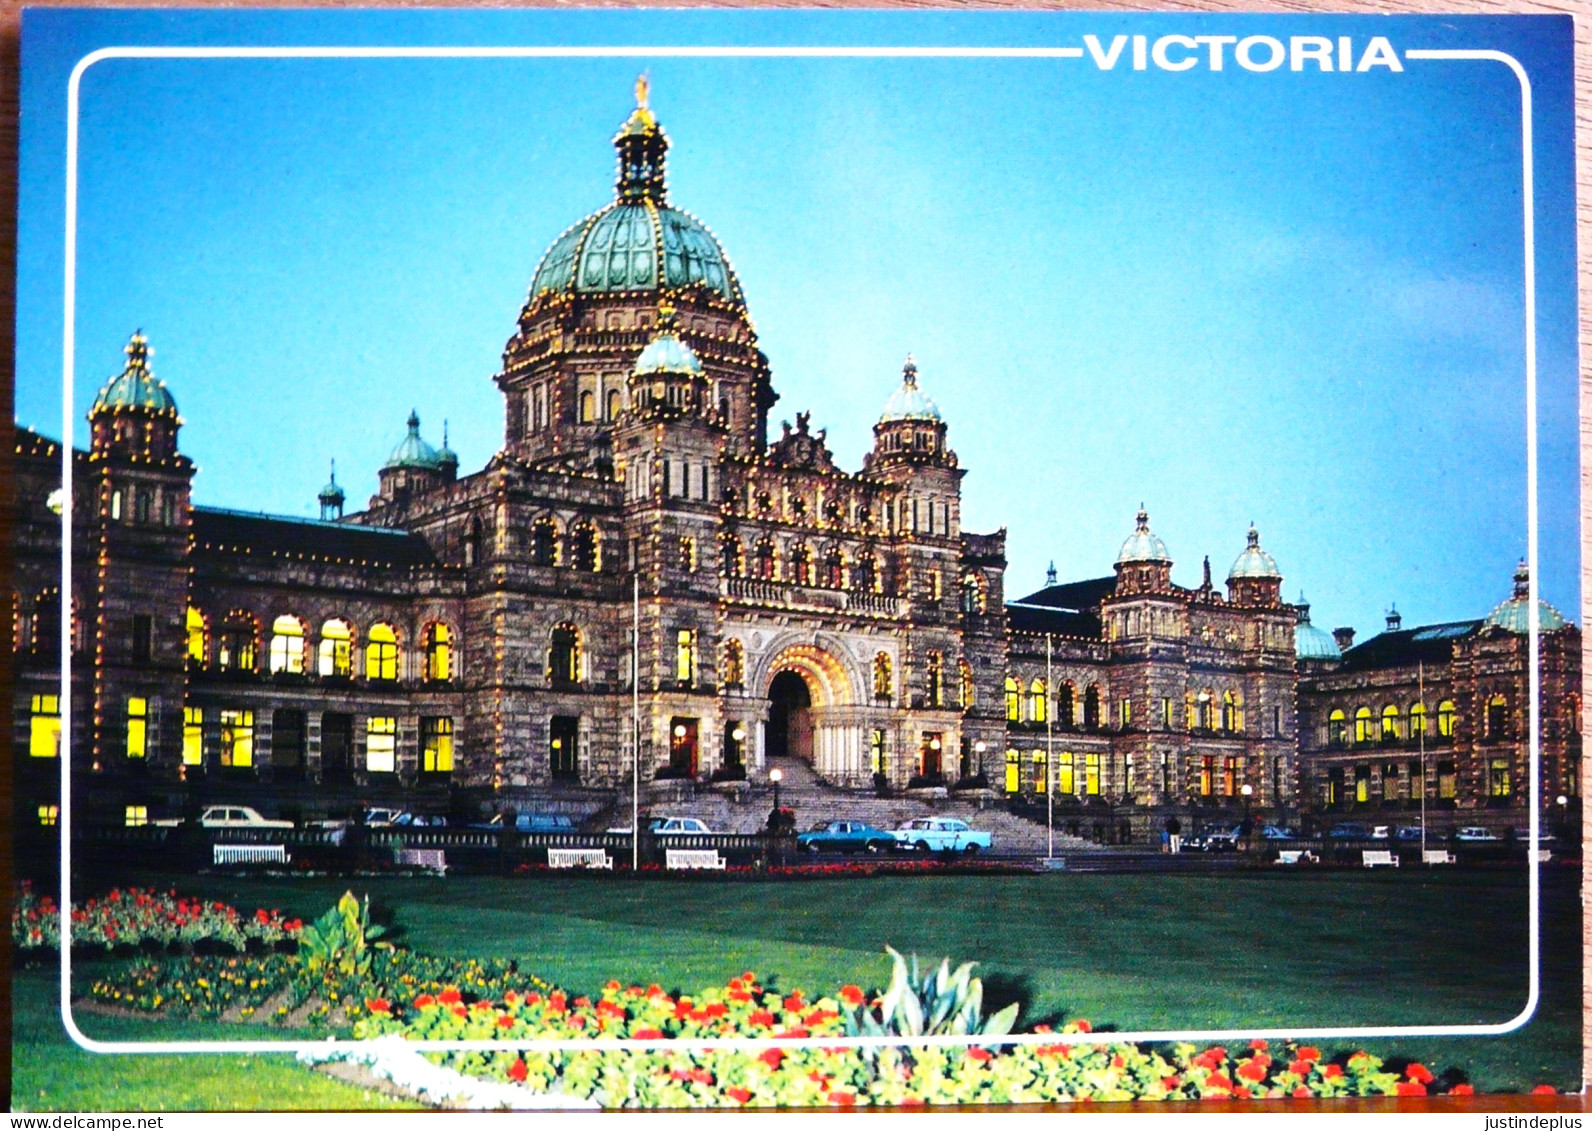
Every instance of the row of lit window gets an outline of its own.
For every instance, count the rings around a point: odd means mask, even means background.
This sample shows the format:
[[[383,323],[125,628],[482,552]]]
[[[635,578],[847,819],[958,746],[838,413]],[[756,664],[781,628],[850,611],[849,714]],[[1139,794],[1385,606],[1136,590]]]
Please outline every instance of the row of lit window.
[[[1424,703],[1416,702],[1410,706],[1405,716],[1396,704],[1386,704],[1378,716],[1369,706],[1362,706],[1354,710],[1352,733],[1354,742],[1394,741],[1407,737],[1414,738],[1428,733],[1427,709]],[[1346,744],[1351,733],[1350,720],[1345,710],[1333,709],[1328,718],[1328,742],[1334,745]],[[1452,700],[1444,699],[1438,705],[1436,714],[1437,734],[1444,738],[1453,737],[1456,725],[1456,707]],[[1495,696],[1487,705],[1488,734],[1501,734],[1507,724],[1507,704],[1501,696]]]
[[[556,518],[545,516],[533,522],[530,532],[530,552],[533,565],[550,567],[565,566],[586,572],[599,572],[601,564],[601,541],[597,528],[589,519],[578,519],[570,525],[566,537],[561,539]]]
[[[1065,682],[1057,688],[1052,703],[1045,680],[1036,678],[1025,688],[1017,677],[1009,675],[1004,683],[1007,722],[1047,723],[1053,719],[1058,726],[1069,727],[1076,725],[1076,689],[1072,683]],[[1186,724],[1189,729],[1220,730],[1230,733],[1241,733],[1246,726],[1242,696],[1233,691],[1223,692],[1219,699],[1210,689],[1186,695],[1185,712]],[[1082,701],[1082,724],[1085,730],[1095,730],[1101,726],[1102,696],[1097,684],[1091,684],[1085,690]],[[1125,729],[1133,724],[1132,699],[1125,697],[1117,702],[1117,725]],[[1173,724],[1172,700],[1164,697],[1161,701],[1161,727],[1170,730]]]
[[[267,654],[267,670],[273,674],[303,674],[312,669],[323,677],[353,677],[357,653],[355,629],[348,621],[336,617],[321,625],[318,644],[310,646],[304,622],[292,615],[281,615],[273,620]],[[227,615],[214,639],[214,663],[218,670],[252,672],[258,670],[259,624],[251,613],[235,610]],[[392,624],[378,623],[370,627],[363,650],[363,674],[370,680],[395,681],[400,678],[399,637]],[[422,676],[428,681],[445,681],[453,677],[454,639],[449,625],[439,622],[429,625],[422,636]],[[211,655],[211,636],[203,613],[190,606],[186,618],[187,657],[193,664],[204,667]]]
[[[1054,774],[1048,773],[1047,757],[1044,752],[1031,752],[1025,764],[1022,752],[1009,749],[1006,753],[1004,785],[1007,793],[1018,793],[1026,787],[1030,793],[1048,793],[1052,780],[1059,795],[1096,796],[1100,795],[1102,756],[1097,753],[1076,754],[1069,752],[1056,752]]]

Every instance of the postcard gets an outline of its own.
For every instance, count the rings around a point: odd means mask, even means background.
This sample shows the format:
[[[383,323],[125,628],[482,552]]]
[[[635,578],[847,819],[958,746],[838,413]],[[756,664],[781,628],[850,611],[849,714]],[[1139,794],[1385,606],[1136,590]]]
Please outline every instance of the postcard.
[[[1569,18],[754,11],[340,11],[31,9],[24,15],[14,482],[14,1109],[38,1111],[938,1107],[1580,1091],[1581,660],[1572,40]]]

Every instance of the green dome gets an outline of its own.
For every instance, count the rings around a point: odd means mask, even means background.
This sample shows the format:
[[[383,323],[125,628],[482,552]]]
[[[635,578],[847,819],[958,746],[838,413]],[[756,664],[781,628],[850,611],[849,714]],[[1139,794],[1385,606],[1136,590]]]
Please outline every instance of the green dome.
[[[1297,607],[1298,621],[1295,631],[1296,659],[1302,661],[1337,661],[1341,659],[1341,652],[1333,636],[1329,633],[1312,625],[1310,621],[1310,606],[1301,594],[1300,602]]]
[[[699,376],[704,372],[695,352],[671,330],[666,328],[660,331],[642,351],[634,367],[635,375],[646,375],[663,373]]]
[[[902,384],[890,397],[880,417],[880,423],[899,420],[920,420],[940,422],[942,417],[934,401],[922,392],[917,383],[917,368],[910,353],[904,363]]]
[[[98,392],[89,413],[91,418],[102,412],[135,409],[173,416],[177,416],[177,407],[173,398],[163,383],[156,379],[148,365],[148,358],[153,351],[148,347],[146,338],[139,331],[134,333],[124,351],[129,359],[123,371],[109,380]]]
[[[405,437],[394,449],[385,466],[391,468],[405,467],[432,470],[439,470],[442,462],[438,452],[419,436],[419,420],[417,412],[412,410],[408,423],[408,431]]]
[[[1529,635],[1530,621],[1529,573],[1523,560],[1519,565],[1514,576],[1514,594],[1494,609],[1486,619],[1484,627],[1497,627],[1509,632],[1521,635]],[[1550,632],[1564,628],[1568,622],[1559,612],[1546,602],[1540,600],[1536,603],[1539,632]]]
[[[1248,533],[1248,543],[1246,548],[1235,561],[1228,576],[1228,580],[1261,578],[1266,579],[1280,579],[1281,575],[1275,561],[1270,554],[1260,548],[1258,532],[1252,523]]]
[[[565,231],[546,252],[532,279],[529,301],[547,293],[568,295],[670,290],[701,285],[733,304],[744,304],[743,293],[722,247],[702,221],[666,202],[664,164],[668,141],[646,103],[647,93],[644,81],[637,86],[638,106],[614,140],[620,158],[616,200]]]
[[[1147,512],[1141,508],[1136,517],[1136,530],[1124,543],[1117,558],[1117,564],[1150,561],[1171,563],[1171,559],[1164,542],[1149,530]]]

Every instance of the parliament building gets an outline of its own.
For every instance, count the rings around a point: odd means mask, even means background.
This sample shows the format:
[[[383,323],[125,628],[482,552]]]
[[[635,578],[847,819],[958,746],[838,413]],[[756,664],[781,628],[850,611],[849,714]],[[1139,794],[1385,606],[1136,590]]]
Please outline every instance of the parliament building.
[[[944,420],[910,357],[898,377],[881,375],[882,410],[860,470],[841,469],[805,412],[771,432],[772,376],[730,260],[706,225],[668,200],[665,137],[642,92],[619,134],[615,198],[556,238],[535,272],[495,378],[504,400],[503,445],[483,468],[464,474],[445,440],[434,448],[412,412],[364,508],[351,508],[335,478],[320,491],[318,521],[194,506],[178,411],[140,334],[92,404],[90,449],[71,451],[71,602],[62,600],[62,449],[54,439],[17,429],[14,624],[18,820],[47,827],[58,818],[59,757],[68,756],[90,821],[138,823],[218,800],[313,819],[381,800],[430,810],[565,807],[594,812],[629,789],[636,759],[649,792],[678,801],[717,783],[762,783],[783,759],[857,793],[958,791],[1158,815],[1242,808],[1281,819],[1430,800],[1520,823],[1526,778],[1526,584],[1484,621],[1388,632],[1354,647],[1309,625],[1308,607],[1283,601],[1281,572],[1253,529],[1220,587],[1206,558],[1199,588],[1172,583],[1172,557],[1141,509],[1108,575],[1006,599],[1004,533],[962,528],[961,467]],[[1579,759],[1579,629],[1542,605],[1544,797],[1575,796]],[[71,751],[62,749],[61,645],[71,649]]]

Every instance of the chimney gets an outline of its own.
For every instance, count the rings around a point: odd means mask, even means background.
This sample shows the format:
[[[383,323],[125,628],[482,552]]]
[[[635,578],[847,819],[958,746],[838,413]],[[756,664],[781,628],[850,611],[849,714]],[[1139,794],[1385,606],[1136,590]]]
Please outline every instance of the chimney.
[[[1352,647],[1355,635],[1354,627],[1346,626],[1333,629],[1333,636],[1340,652],[1346,652]]]

